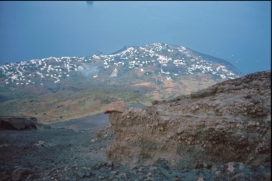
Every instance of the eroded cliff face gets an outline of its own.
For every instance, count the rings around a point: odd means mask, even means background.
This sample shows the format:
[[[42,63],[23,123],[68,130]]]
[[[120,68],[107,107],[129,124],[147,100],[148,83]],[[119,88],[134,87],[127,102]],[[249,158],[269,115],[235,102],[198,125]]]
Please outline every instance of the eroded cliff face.
[[[174,166],[178,168],[195,168],[201,165],[208,168],[212,165],[224,164],[230,162],[241,162],[253,165],[258,165],[264,157],[271,153],[271,71],[266,71],[247,75],[237,79],[225,81],[214,85],[208,88],[186,96],[181,96],[169,101],[153,102],[153,105],[144,109],[134,108],[127,108],[122,112],[117,112],[112,108],[108,111],[111,124],[115,134],[114,143],[107,150],[107,157],[114,162],[122,164],[143,164],[153,162],[159,158],[163,158],[167,160]],[[118,102],[117,107],[120,107],[121,102]],[[106,108],[103,112],[108,112]]]

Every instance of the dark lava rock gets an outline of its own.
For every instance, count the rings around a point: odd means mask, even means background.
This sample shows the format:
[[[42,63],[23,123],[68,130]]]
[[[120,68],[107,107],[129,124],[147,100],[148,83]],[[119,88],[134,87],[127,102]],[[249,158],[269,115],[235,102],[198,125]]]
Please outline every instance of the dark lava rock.
[[[40,177],[36,172],[35,168],[32,169],[28,168],[19,168],[15,170],[14,170],[12,174],[10,179],[6,179],[9,180],[15,181],[28,180],[35,180],[39,178]]]
[[[0,127],[1,129],[14,130],[22,130],[37,129],[36,123],[37,125],[37,119],[34,117],[0,117]]]
[[[89,131],[77,132],[70,129],[38,129],[38,131],[28,130],[29,131],[2,130],[0,137],[0,180],[6,181],[19,180],[28,181],[47,180],[76,180],[80,181],[113,180],[139,180],[151,180],[162,181],[166,180],[173,181],[210,180],[220,181],[229,180],[260,180],[270,180],[271,176],[271,155],[264,157],[262,163],[256,166],[252,166],[237,162],[232,162],[221,165],[212,165],[211,170],[208,165],[199,163],[194,169],[180,169],[174,168],[166,159],[159,159],[150,164],[137,164],[132,167],[129,165],[119,165],[106,159],[106,153],[100,149],[105,149],[108,145],[112,144],[114,135],[109,136],[98,139],[94,142],[89,141],[95,138],[96,133]],[[90,147],[100,151],[90,151]]]

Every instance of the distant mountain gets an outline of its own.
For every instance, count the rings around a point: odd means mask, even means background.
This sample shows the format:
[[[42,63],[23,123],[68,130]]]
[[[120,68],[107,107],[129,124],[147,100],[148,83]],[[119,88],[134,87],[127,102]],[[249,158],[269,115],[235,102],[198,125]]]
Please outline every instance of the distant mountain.
[[[54,121],[71,119],[102,112],[102,109],[107,103],[121,99],[127,102],[139,102],[148,106],[154,100],[169,99],[179,95],[188,94],[207,87],[224,80],[237,78],[244,75],[228,61],[203,54],[182,46],[178,46],[158,43],[142,46],[125,46],[120,50],[110,54],[104,55],[103,54],[83,57],[63,57],[59,58],[53,57],[31,60],[27,62],[11,63],[0,66],[0,108],[1,116],[19,115],[30,116],[35,116],[42,121],[54,120]]]

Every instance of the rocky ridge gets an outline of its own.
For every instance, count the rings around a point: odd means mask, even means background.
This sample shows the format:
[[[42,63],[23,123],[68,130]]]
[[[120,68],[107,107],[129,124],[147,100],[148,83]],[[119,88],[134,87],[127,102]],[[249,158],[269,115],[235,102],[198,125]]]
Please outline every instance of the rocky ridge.
[[[109,118],[115,135],[114,142],[107,150],[107,157],[115,163],[126,164],[149,164],[160,158],[164,158],[174,167],[180,169],[190,169],[202,167],[211,168],[217,165],[235,162],[240,162],[247,165],[256,166],[260,165],[265,157],[269,156],[271,149],[271,71],[266,71],[247,75],[243,77],[232,80],[228,80],[214,85],[206,89],[184,96],[180,96],[168,101],[154,101],[153,105],[144,109],[136,108],[128,108],[121,112],[116,112],[112,108],[109,114]],[[115,106],[113,102],[111,108]],[[106,108],[103,112],[107,112]]]

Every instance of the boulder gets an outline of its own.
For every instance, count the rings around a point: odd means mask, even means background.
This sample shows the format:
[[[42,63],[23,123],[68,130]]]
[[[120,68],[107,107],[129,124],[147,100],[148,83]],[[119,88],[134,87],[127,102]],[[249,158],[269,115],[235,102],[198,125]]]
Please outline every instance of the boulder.
[[[113,102],[108,105],[107,104],[107,108],[106,106],[103,111],[104,113],[105,114],[113,112],[119,112],[121,113],[125,111],[126,109],[126,107],[124,101],[116,101],[118,102]]]
[[[14,130],[22,130],[37,129],[37,119],[34,117],[0,117],[0,127],[1,129]]]

